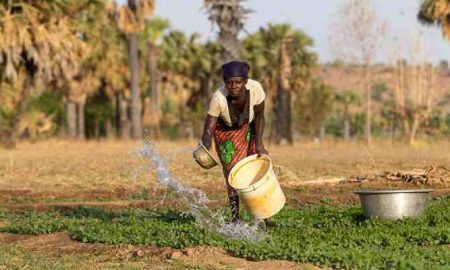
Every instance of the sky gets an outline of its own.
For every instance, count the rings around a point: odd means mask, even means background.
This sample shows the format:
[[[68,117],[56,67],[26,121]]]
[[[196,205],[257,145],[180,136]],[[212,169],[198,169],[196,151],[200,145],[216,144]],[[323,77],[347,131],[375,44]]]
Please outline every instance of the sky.
[[[320,63],[331,62],[336,58],[331,49],[329,42],[331,22],[345,0],[264,0],[248,0],[243,2],[244,6],[255,12],[249,14],[245,26],[246,31],[251,33],[256,31],[261,27],[265,27],[269,23],[289,23],[296,29],[301,30],[314,39],[314,45],[312,50],[318,53]],[[430,61],[437,62],[441,60],[450,60],[450,41],[444,40],[439,27],[422,26],[416,19],[418,9],[421,0],[372,0],[373,7],[379,17],[387,22],[389,34],[405,41],[415,33],[423,33],[427,57]],[[204,0],[156,0],[155,16],[167,18],[171,24],[171,29],[181,30],[189,34],[197,32],[202,35],[203,40],[214,40],[217,35],[217,27],[212,27],[202,6]],[[387,55],[379,55],[376,62],[387,62]],[[124,0],[115,0],[120,3],[127,2]],[[245,32],[240,35],[245,37]],[[407,59],[411,56],[405,55]]]

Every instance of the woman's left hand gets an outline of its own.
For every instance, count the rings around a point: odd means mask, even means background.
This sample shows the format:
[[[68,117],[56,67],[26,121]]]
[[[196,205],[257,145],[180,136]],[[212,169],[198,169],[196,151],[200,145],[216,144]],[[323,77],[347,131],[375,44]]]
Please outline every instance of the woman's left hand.
[[[256,152],[259,158],[262,154],[268,155],[269,153],[265,148],[263,145],[259,145],[261,146],[256,146]]]

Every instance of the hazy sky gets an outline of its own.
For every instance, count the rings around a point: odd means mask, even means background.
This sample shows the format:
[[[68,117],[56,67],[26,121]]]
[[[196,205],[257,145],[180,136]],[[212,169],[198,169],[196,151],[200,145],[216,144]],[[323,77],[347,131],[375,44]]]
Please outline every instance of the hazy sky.
[[[314,39],[315,44],[313,50],[319,54],[320,63],[334,60],[328,41],[330,33],[330,23],[344,0],[271,0],[248,0],[244,2],[244,6],[255,11],[249,15],[245,27],[247,31],[253,32],[262,26],[266,26],[269,22],[280,23],[289,23],[295,28],[303,31]],[[435,62],[444,59],[450,59],[450,42],[443,40],[439,27],[423,27],[417,21],[416,17],[420,0],[373,0],[372,3],[379,17],[386,20],[390,34],[399,38],[410,37],[413,32],[423,31],[425,38],[425,45],[429,59]],[[217,28],[211,29],[211,25],[202,7],[203,0],[156,0],[156,10],[155,15],[169,19],[172,29],[182,30],[189,34],[198,31],[204,39],[215,39]],[[116,0],[120,2],[127,2],[124,0]],[[383,61],[386,57],[377,59]]]

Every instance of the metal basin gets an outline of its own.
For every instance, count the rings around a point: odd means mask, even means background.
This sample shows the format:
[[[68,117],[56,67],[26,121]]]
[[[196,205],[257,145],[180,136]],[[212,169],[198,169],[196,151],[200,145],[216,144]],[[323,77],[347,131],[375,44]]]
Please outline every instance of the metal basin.
[[[354,193],[359,195],[359,196],[363,210],[363,214],[366,218],[371,217],[379,217],[384,219],[395,220],[405,217],[416,218],[421,217],[424,213],[428,202],[429,194],[433,190],[429,189],[419,189],[417,190],[378,190],[374,191],[368,190],[359,190]]]
[[[194,150],[193,153],[193,157],[198,164],[202,167],[206,169],[209,169],[219,164],[219,160],[218,162],[211,153],[206,149],[200,141],[197,146]]]

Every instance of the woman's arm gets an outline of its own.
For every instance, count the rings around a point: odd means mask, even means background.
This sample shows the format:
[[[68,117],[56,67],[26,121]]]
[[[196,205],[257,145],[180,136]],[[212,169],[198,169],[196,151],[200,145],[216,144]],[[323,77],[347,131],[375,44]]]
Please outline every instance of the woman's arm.
[[[218,118],[219,117],[215,117],[208,114],[205,120],[203,133],[202,136],[202,144],[209,150],[211,149],[214,131],[215,130]]]
[[[265,104],[264,101],[259,104],[254,106],[255,120],[255,134],[256,150],[258,154],[268,154],[268,152],[265,148],[262,141],[265,124],[264,109]]]

